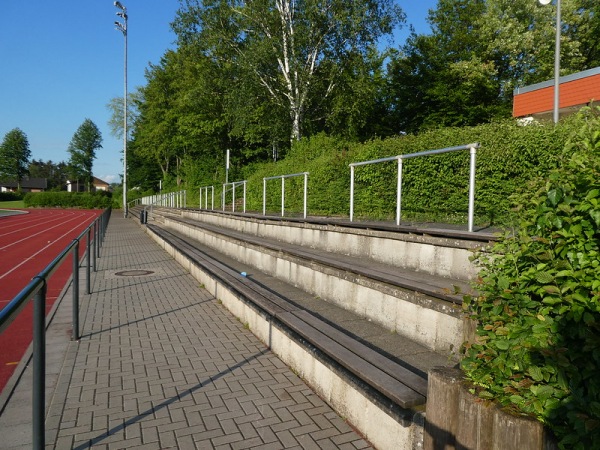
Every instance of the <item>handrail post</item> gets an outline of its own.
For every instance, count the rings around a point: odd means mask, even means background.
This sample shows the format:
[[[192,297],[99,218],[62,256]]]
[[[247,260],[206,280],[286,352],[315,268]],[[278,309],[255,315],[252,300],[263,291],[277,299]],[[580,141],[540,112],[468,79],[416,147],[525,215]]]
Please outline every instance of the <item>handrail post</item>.
[[[475,186],[475,180],[476,158],[476,149],[474,145],[470,149],[470,167],[469,190],[469,195],[468,218],[468,231],[473,233],[474,223],[474,208]]]
[[[284,217],[285,203],[285,177],[282,177],[281,180],[281,216]]]
[[[354,221],[353,220],[354,204],[354,173],[355,169],[353,165],[350,166],[351,171],[350,190],[350,222]]]
[[[33,332],[33,375],[32,398],[32,428],[33,449],[38,450],[43,450],[45,446],[45,380],[46,376],[45,331],[46,295],[47,286],[46,280],[38,276],[42,283],[42,288],[34,295]]]
[[[215,185],[211,186],[211,210],[214,210],[214,186]]]
[[[307,187],[308,173],[304,173],[304,201],[303,218],[306,219],[307,215]]]
[[[91,268],[90,256],[91,232],[91,226],[89,226],[86,235],[87,239],[86,240],[86,294],[91,294],[90,266]]]
[[[263,178],[263,216],[267,215],[266,214],[266,178]]]
[[[96,247],[96,257],[100,259],[101,254],[100,253],[100,238],[101,232],[100,228],[102,227],[102,220],[101,220],[97,222],[96,233],[95,243]]]
[[[402,155],[398,159],[398,169],[397,192],[397,196],[396,225],[399,226],[401,218],[401,205],[402,183],[402,172],[403,168]]]
[[[72,309],[72,318],[73,322],[72,329],[72,340],[79,340],[79,240],[75,239],[75,244],[73,248],[73,260],[72,291],[72,298],[73,302]]]
[[[243,183],[243,212],[246,213],[246,194],[247,180],[244,180]]]
[[[232,212],[235,212],[235,191],[236,185],[234,182],[232,185]]]
[[[95,272],[97,271],[96,258],[96,236],[97,232],[96,232],[98,225],[98,221],[97,219],[94,223],[93,228],[93,233],[94,237],[92,247],[92,251],[93,271]]]

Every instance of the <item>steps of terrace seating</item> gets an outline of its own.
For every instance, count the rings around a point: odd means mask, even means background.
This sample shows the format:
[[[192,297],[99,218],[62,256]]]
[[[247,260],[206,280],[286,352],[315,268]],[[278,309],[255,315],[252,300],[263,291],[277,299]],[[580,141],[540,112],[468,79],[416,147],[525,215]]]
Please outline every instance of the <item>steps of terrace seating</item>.
[[[315,374],[323,374],[318,364],[294,355],[286,350],[290,343],[281,345],[280,338],[274,338],[274,351],[295,370],[325,399],[368,437],[380,432],[394,436],[390,444],[380,448],[412,448],[419,445],[419,434],[427,398],[427,374],[433,367],[457,365],[457,357],[447,346],[425,345],[438,332],[442,334],[449,328],[455,327],[458,346],[462,341],[463,320],[460,305],[462,296],[453,288],[470,289],[467,281],[411,270],[363,257],[339,254],[322,248],[292,244],[248,230],[276,220],[255,217],[249,219],[259,224],[242,225],[243,217],[225,217],[237,223],[231,228],[191,219],[189,211],[156,209],[146,229],[177,250],[167,250],[194,275],[197,267],[220,281],[213,283],[195,274],[241,320],[266,343],[271,347],[271,326],[287,335],[317,361],[342,376],[359,394],[335,387],[340,381],[315,381]],[[397,302],[406,312],[398,317],[399,329],[383,324],[367,311],[357,312],[342,304],[304,289],[303,281],[324,272],[333,280],[350,283],[357,289],[368,286],[372,291],[360,295],[368,300],[379,291],[385,291],[387,303]],[[480,244],[457,242],[465,239],[440,233],[433,242],[468,250],[488,241],[488,236],[473,240]],[[268,332],[244,310],[231,303],[222,286],[235,292],[234,296],[256,311],[268,324]],[[276,270],[262,270],[261,263],[253,265],[249,254],[268,254],[276,259],[270,263]],[[287,265],[288,261],[312,273],[304,272],[294,281],[289,276],[290,268],[278,274],[276,268]],[[417,330],[420,326],[423,334],[415,339],[401,327],[415,318],[419,315]],[[351,233],[341,224],[306,224],[302,221],[298,226],[313,226]],[[422,238],[411,228],[409,239],[431,243],[428,237]],[[384,229],[383,234],[375,233],[377,239],[394,238],[394,233]],[[365,396],[374,409],[361,403],[350,405]],[[280,225],[268,224],[284,228],[288,220],[282,220]],[[411,310],[407,305],[418,306]]]
[[[255,273],[244,276],[240,275],[240,263],[215,251],[190,240],[181,234],[150,224],[149,229],[183,253],[190,261],[235,290],[238,297],[249,303],[290,332],[310,346],[312,352],[318,352],[330,362],[337,363],[351,374],[402,408],[412,408],[425,404],[427,385],[427,372],[430,368],[442,365],[455,365],[449,359],[424,348],[333,305],[325,306],[303,291],[264,274]]]
[[[337,305],[431,349],[447,355],[456,351],[465,340],[464,321],[461,308],[462,294],[470,289],[468,282],[400,268],[383,263],[358,257],[351,257],[317,249],[304,247],[223,228],[181,217],[179,210],[155,211],[153,220],[165,227],[179,232],[203,244],[240,261],[248,269],[264,272],[302,289],[323,300]]]

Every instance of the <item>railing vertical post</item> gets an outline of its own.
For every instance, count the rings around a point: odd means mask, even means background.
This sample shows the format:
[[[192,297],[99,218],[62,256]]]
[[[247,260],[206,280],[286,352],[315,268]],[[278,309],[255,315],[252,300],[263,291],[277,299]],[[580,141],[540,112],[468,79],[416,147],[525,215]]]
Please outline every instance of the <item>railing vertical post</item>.
[[[39,291],[35,294],[34,299],[33,328],[33,375],[32,398],[32,427],[33,449],[38,450],[43,450],[45,446],[45,377],[46,373],[45,334],[46,290],[47,290],[46,281],[42,279],[42,286]]]
[[[285,202],[285,177],[282,177],[281,180],[281,214],[282,218],[284,216]]]
[[[267,215],[266,214],[266,182],[267,182],[266,178],[263,178],[263,216]]]
[[[304,219],[306,219],[307,215],[307,183],[308,175],[306,172],[304,175],[304,197],[303,204],[304,202],[303,215]]]
[[[72,309],[72,318],[73,322],[72,327],[72,340],[79,340],[79,240],[74,240],[75,244],[73,248],[73,264],[72,287],[72,298],[73,302]]]
[[[203,188],[201,188],[203,187],[199,188],[199,208],[202,209],[202,196]]]
[[[468,221],[468,231],[472,233],[474,226],[474,209],[475,187],[475,180],[476,158],[476,149],[474,146],[470,148],[470,170],[469,193]]]
[[[353,220],[354,204],[354,171],[355,169],[353,165],[350,166],[351,171],[350,190],[350,222],[354,221]]]
[[[91,267],[90,255],[91,249],[90,250],[91,241],[91,226],[87,229],[86,238],[86,294],[90,295],[91,291],[90,269]]]
[[[400,225],[401,215],[401,205],[402,183],[402,172],[403,168],[402,159],[401,155],[398,159],[398,168],[397,191],[397,197],[396,220],[396,225]]]
[[[93,271],[95,272],[97,271],[96,260],[96,237],[97,233],[96,231],[98,227],[98,220],[94,221],[93,231],[94,229],[93,234],[92,253]]]
[[[222,197],[222,210],[225,211],[225,196],[226,184],[223,184]]]
[[[95,243],[96,247],[96,257],[100,259],[101,254],[100,252],[101,242],[100,235],[101,237],[102,220],[101,220],[97,222],[96,233]]]
[[[232,212],[235,212],[235,190],[236,186],[234,182],[232,185]]]
[[[245,179],[243,182],[243,212],[246,213],[246,188],[247,182]]]

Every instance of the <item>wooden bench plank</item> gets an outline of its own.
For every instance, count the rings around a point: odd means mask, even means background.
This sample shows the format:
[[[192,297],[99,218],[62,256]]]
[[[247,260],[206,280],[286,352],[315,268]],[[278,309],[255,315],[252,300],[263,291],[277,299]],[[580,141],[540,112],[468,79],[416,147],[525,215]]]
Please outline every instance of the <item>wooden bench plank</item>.
[[[277,319],[311,343],[359,378],[404,408],[409,408],[420,405],[425,404],[427,398],[417,392],[338,343],[291,312],[278,314]]]
[[[398,364],[358,341],[352,337],[316,317],[306,310],[294,311],[293,314],[320,331],[352,352],[359,356],[417,392],[425,396],[427,393],[427,379]]]

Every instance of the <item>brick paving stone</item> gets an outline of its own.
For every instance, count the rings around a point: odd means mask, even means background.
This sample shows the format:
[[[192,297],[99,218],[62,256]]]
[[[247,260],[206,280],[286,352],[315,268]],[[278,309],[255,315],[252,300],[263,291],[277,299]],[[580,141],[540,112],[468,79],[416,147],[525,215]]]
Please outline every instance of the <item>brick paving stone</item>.
[[[319,448],[313,433],[324,446],[358,443],[357,448],[364,448],[365,441],[348,427],[314,392],[234,317],[185,270],[152,240],[135,221],[114,215],[111,219],[92,280],[92,294],[82,295],[80,323],[82,336],[79,342],[70,342],[68,334],[64,333],[66,357],[61,376],[67,380],[61,390],[56,392],[50,405],[53,428],[47,434],[55,438],[46,448],[103,449],[139,448],[149,449],[274,448]],[[118,276],[117,272],[137,269],[153,271],[147,276]],[[59,308],[70,308],[70,302],[66,299]],[[69,289],[64,298],[71,299]]]

